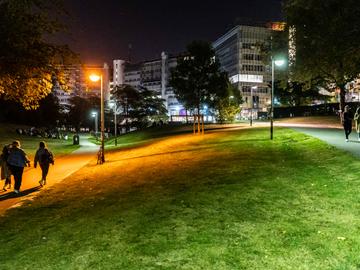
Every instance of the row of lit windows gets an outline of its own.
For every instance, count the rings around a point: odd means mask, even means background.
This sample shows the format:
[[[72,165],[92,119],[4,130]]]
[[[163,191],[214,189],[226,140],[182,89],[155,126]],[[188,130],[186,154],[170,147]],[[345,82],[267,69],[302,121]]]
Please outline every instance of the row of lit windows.
[[[243,54],[243,60],[253,60],[260,61],[262,60],[262,56],[261,55],[253,54]]]
[[[245,71],[249,71],[264,72],[265,69],[264,66],[258,65],[242,65],[242,70]]]
[[[255,89],[253,89],[253,93],[260,93],[267,94],[268,92],[268,88],[264,87],[258,87]],[[251,86],[242,86],[242,92],[245,93],[251,93]]]

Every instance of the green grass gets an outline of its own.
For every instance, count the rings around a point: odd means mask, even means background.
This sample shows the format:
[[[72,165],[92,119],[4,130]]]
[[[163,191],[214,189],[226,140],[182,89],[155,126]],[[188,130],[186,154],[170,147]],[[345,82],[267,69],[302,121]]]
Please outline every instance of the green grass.
[[[22,135],[17,134],[15,130],[19,126],[8,124],[0,124],[0,145],[2,151],[2,147],[10,143],[15,140],[19,140],[21,142],[21,146],[27,154],[31,159],[35,154],[36,150],[38,147],[40,141],[45,141],[50,149],[57,157],[59,156],[69,154],[80,147],[72,144],[72,140],[70,139],[66,141],[65,140],[55,139],[41,138]]]
[[[35,200],[20,208],[12,210],[0,220],[1,236],[0,241],[1,269],[340,269],[360,269],[360,207],[360,165],[357,159],[318,140],[287,129],[276,129],[275,141],[268,141],[268,129],[253,129],[212,134],[204,139],[191,139],[187,142],[172,142],[165,140],[162,144],[146,147],[141,151],[109,155],[107,163],[101,166],[90,165],[53,189],[42,193]],[[160,147],[158,152],[153,152],[151,147]]]
[[[117,146],[115,146],[115,138],[113,137],[105,140],[105,148],[109,150],[118,150],[147,145],[166,137],[171,136],[185,134],[191,134],[193,131],[193,126],[184,124],[182,125],[172,125],[160,127],[151,127],[144,130],[136,131],[121,135],[117,137]],[[205,131],[220,129],[226,127],[240,126],[239,122],[238,124],[223,124],[225,125],[217,124],[209,124],[205,125]],[[100,145],[100,138],[96,138],[92,136],[88,138],[92,143]]]
[[[296,117],[288,118],[276,119],[276,122],[297,123],[295,124],[308,124],[327,125],[336,125],[341,126],[340,118],[337,116],[310,116],[308,117]]]

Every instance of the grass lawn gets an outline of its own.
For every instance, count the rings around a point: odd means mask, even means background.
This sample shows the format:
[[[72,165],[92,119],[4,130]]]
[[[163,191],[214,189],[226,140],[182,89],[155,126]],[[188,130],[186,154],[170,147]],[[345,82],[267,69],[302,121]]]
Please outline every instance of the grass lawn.
[[[341,126],[340,118],[337,116],[310,116],[308,117],[300,117],[286,118],[278,119],[274,120],[281,123],[282,122],[298,124],[306,124],[325,125],[338,125],[340,128]]]
[[[165,138],[152,144],[107,154],[107,163],[100,166],[90,164],[56,186],[43,192],[33,201],[20,208],[13,209],[0,219],[1,236],[0,241],[1,269],[217,269],[360,269],[360,207],[360,163],[349,154],[337,150],[318,140],[287,129],[277,129],[274,142],[269,140],[268,129],[237,130],[209,133],[204,136],[181,135]]]
[[[16,133],[17,125],[5,124],[0,123],[0,145],[2,151],[2,147],[10,143],[15,140],[19,140],[21,142],[21,146],[27,154],[32,159],[38,147],[40,141],[45,141],[52,152],[58,157],[62,155],[68,154],[80,147],[72,144],[72,139],[66,140],[68,141],[57,139],[53,139],[33,137],[24,135],[20,135]]]
[[[148,128],[144,130],[136,131],[121,135],[117,137],[117,146],[115,146],[115,138],[112,138],[105,140],[105,148],[109,150],[116,150],[142,146],[150,144],[155,142],[163,138],[171,136],[185,134],[189,134],[193,132],[193,125],[180,124],[182,125],[166,125],[162,127],[154,127]],[[243,126],[248,125],[248,123],[239,123],[235,124],[205,124],[205,132],[225,128],[229,128]],[[96,139],[96,138],[92,136],[88,138],[92,143],[100,145],[100,138]]]

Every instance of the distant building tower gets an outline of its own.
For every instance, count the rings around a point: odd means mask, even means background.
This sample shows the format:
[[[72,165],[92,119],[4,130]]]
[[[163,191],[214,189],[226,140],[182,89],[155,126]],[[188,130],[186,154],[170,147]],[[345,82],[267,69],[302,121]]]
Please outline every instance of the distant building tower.
[[[232,84],[237,86],[242,95],[244,101],[243,108],[241,112],[242,117],[249,117],[251,111],[255,116],[261,113],[266,114],[269,106],[271,94],[269,84],[271,81],[271,64],[263,62],[262,56],[259,45],[267,41],[270,36],[272,29],[265,27],[240,25],[235,27],[218,39],[213,44],[217,57],[221,65],[222,69],[226,71]],[[253,107],[255,110],[250,109]]]
[[[113,85],[115,86],[124,84],[124,76],[125,62],[126,61],[118,59],[120,60],[113,60]]]

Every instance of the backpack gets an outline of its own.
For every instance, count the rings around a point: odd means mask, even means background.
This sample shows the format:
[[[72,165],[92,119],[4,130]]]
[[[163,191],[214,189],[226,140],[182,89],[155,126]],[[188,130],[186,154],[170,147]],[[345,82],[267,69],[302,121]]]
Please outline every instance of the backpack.
[[[54,164],[54,158],[52,153],[46,149],[44,149],[44,153],[40,155],[39,159],[40,163],[49,163]]]

